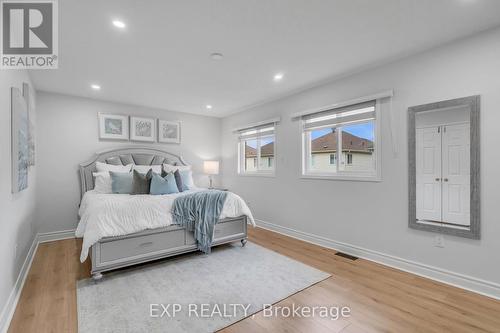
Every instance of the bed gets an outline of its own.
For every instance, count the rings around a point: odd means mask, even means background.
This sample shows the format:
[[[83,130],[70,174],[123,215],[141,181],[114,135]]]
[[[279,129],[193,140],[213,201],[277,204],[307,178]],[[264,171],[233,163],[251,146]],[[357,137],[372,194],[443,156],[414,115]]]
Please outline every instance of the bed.
[[[80,165],[81,201],[79,213],[80,219],[75,236],[83,238],[81,258],[82,263],[89,255],[91,260],[91,275],[96,280],[102,279],[103,272],[189,252],[197,251],[197,244],[192,232],[183,227],[171,223],[170,208],[176,197],[200,190],[194,189],[175,195],[155,196],[143,195],[105,194],[95,193],[93,174],[96,170],[96,162],[118,165],[157,165],[168,164],[181,167],[187,165],[181,156],[157,149],[146,147],[133,147],[116,149],[99,152],[90,160]],[[220,218],[215,226],[212,246],[238,241],[244,246],[247,238],[247,223],[255,224],[249,208],[241,198],[229,191]]]

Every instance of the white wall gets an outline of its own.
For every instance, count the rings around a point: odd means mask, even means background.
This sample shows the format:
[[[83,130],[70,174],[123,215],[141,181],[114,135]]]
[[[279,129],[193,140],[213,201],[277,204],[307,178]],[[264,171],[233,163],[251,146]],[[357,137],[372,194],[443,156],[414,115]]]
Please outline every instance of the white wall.
[[[37,221],[40,232],[48,232],[75,229],[77,222],[77,214],[80,197],[79,188],[78,165],[92,157],[95,152],[114,147],[136,145],[144,146],[150,145],[183,156],[186,162],[193,165],[195,184],[202,186],[208,186],[208,177],[202,174],[203,159],[220,159],[220,119],[156,109],[100,101],[63,95],[40,92],[37,94],[38,130],[38,171],[40,175],[37,190]],[[181,121],[181,144],[151,144],[127,142],[98,141],[98,112],[140,116]]]
[[[14,284],[34,238],[36,232],[34,224],[36,171],[35,167],[29,168],[28,189],[16,194],[11,194],[11,87],[22,89],[23,82],[32,83],[26,71],[18,70],[2,70],[0,74],[0,192],[0,261],[1,265],[0,274],[0,311],[7,309],[6,304],[13,291]],[[1,328],[7,314],[2,312],[0,319],[0,328]],[[35,112],[31,112],[30,117],[35,122]],[[15,249],[17,244],[17,252]]]
[[[500,253],[500,220],[497,207],[500,200],[500,151],[500,30],[496,29],[389,65],[361,73],[267,104],[256,107],[223,120],[223,175],[224,185],[248,200],[257,219],[390,255],[493,282],[500,283],[500,266],[492,259]],[[481,94],[481,216],[482,240],[474,240],[445,236],[445,248],[433,247],[433,233],[409,229],[407,225],[408,194],[407,177],[407,107],[416,105],[467,96]],[[325,181],[300,178],[301,139],[299,122],[289,119],[293,113],[379,92],[394,88],[393,108],[397,113],[399,155],[393,155],[387,104],[382,111],[382,182]],[[237,176],[236,138],[230,129],[246,124],[271,118],[280,115],[283,121],[276,128],[277,165],[276,178]],[[293,80],[292,72],[286,80]]]

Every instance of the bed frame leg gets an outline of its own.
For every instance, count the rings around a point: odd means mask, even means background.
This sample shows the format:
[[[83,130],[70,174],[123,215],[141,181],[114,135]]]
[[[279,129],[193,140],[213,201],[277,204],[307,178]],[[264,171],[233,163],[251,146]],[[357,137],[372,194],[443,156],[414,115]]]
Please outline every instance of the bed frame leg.
[[[102,273],[98,272],[97,273],[93,273],[92,276],[92,277],[94,281],[98,281],[102,279],[103,276]]]
[[[241,242],[243,248],[246,244],[247,242],[247,239],[242,239]]]

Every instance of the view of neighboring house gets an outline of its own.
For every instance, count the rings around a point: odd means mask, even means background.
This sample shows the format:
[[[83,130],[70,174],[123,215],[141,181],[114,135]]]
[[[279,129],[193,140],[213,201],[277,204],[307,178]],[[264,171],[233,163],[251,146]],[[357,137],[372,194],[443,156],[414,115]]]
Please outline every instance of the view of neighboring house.
[[[348,132],[342,131],[342,155],[341,162],[339,166],[339,170],[361,171],[367,171],[373,169],[373,148],[374,146],[372,141],[354,135]],[[339,160],[337,152],[337,135],[335,130],[329,133],[312,140],[311,143],[311,164],[309,167],[311,171],[335,171]]]
[[[260,158],[261,164],[259,170],[272,170],[274,166],[274,142],[269,142],[271,143],[266,144],[261,147],[261,154]],[[257,156],[257,149],[250,146],[247,143],[245,146],[245,170],[249,172],[257,170],[258,157]]]
[[[359,137],[347,132],[342,132],[342,162],[339,167],[339,170],[366,171],[373,169],[373,141]],[[333,129],[331,132],[316,138],[311,141],[311,164],[308,168],[312,171],[335,171],[338,162],[337,147],[337,137],[336,133]],[[261,146],[261,161],[260,170],[271,170],[274,165],[274,142]],[[256,149],[246,144],[245,151],[245,167],[247,171],[253,171],[257,170],[258,158]]]

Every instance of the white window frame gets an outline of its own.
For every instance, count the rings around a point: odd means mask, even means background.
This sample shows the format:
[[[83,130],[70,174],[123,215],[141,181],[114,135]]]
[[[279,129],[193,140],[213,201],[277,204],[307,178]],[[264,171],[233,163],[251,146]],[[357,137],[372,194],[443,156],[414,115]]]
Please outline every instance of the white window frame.
[[[332,165],[336,165],[337,163],[337,153],[330,153],[329,160],[329,164]],[[333,161],[334,161],[332,164],[332,158],[333,156]]]
[[[275,177],[276,170],[277,164],[277,151],[276,128],[277,122],[271,122],[264,126],[260,122],[258,128],[255,128],[258,132],[254,135],[238,139],[238,175],[243,176],[252,176]],[[272,170],[261,170],[261,140],[270,137],[274,138],[274,160],[272,164]],[[247,171],[245,167],[246,166],[245,151],[245,142],[251,140],[257,140],[257,145],[256,149],[257,153],[256,160],[256,171]],[[265,132],[259,134],[259,130],[268,127],[274,127],[274,132],[269,134]],[[240,132],[246,131],[250,131],[254,128],[249,127],[248,128],[236,130]]]
[[[334,172],[314,171],[308,170],[309,157],[311,156],[309,140],[310,131],[304,130],[304,120],[301,121],[302,125],[300,127],[302,138],[302,154],[301,158],[302,166],[302,171],[301,178],[308,179],[342,180],[361,181],[371,181],[378,182],[382,180],[381,151],[381,143],[382,139],[381,134],[381,104],[378,98],[375,103],[374,137],[373,141],[375,153],[375,172],[364,172],[340,171]],[[343,155],[337,153],[337,157],[336,161],[338,166],[342,161]],[[339,147],[342,143],[338,141],[337,152]],[[358,122],[363,124],[363,121]]]

